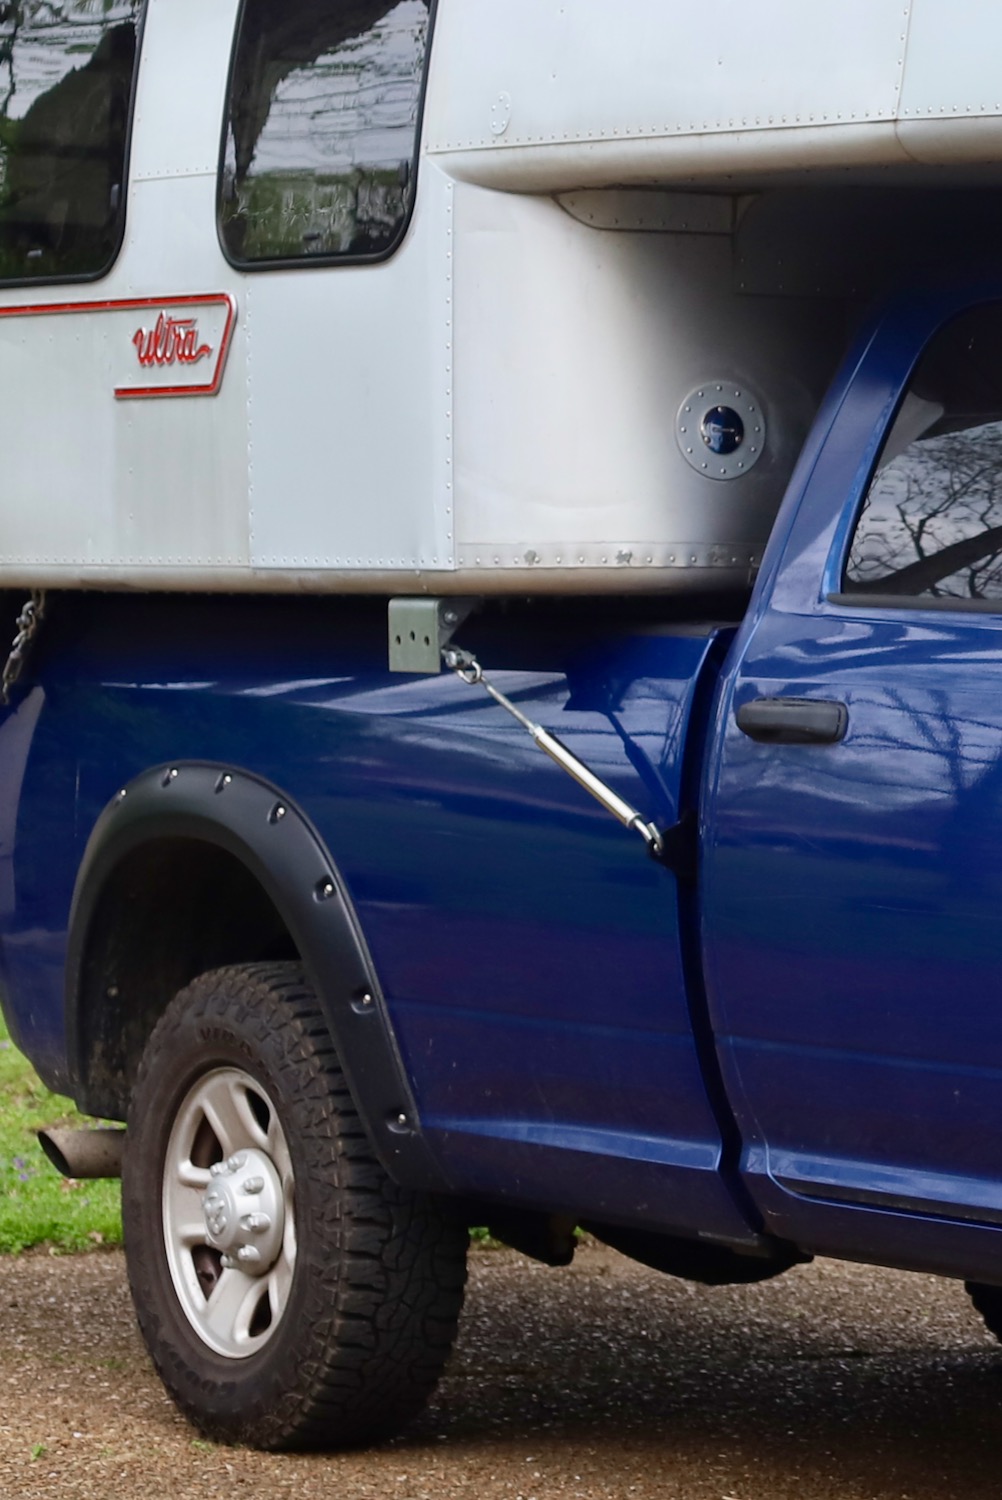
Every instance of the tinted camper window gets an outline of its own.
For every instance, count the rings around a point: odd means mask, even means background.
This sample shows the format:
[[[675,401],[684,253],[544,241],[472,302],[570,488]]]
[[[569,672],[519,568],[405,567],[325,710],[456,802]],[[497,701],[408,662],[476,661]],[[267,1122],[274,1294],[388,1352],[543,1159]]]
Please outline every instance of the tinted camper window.
[[[11,0],[0,5],[0,280],[58,279],[99,276],[111,266],[121,242],[124,225],[126,158],[141,0]]]
[[[237,264],[380,257],[390,252],[402,238],[410,214],[429,25],[428,0],[245,0],[232,72],[220,188],[220,225],[224,249]]]

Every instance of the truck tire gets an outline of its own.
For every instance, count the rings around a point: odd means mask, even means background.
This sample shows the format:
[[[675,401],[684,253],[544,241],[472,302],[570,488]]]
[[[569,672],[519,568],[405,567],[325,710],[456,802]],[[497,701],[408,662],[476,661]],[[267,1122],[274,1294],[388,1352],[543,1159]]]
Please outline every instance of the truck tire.
[[[965,1288],[975,1308],[981,1316],[988,1331],[1002,1343],[1002,1287],[966,1281]]]
[[[166,1388],[188,1417],[213,1439],[271,1449],[354,1445],[390,1436],[424,1406],[448,1358],[464,1294],[467,1231],[443,1200],[397,1187],[376,1161],[356,1113],[318,1003],[297,963],[234,966],[202,975],[178,994],[159,1021],[145,1050],[132,1097],[123,1175],[123,1215],[129,1279],[141,1331]]]

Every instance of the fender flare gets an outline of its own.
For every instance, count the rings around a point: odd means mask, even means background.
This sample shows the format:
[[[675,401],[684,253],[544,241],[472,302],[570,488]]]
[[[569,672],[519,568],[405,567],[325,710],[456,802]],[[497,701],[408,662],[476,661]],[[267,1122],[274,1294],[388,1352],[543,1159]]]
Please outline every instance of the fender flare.
[[[375,1152],[391,1177],[402,1186],[446,1193],[450,1189],[422,1133],[419,1116],[376,972],[359,922],[338,869],[319,834],[294,800],[263,778],[231,765],[181,760],[147,770],[128,783],[103,810],[89,838],[78,874],[70,915],[66,976],[67,1041],[71,1073],[84,1109],[87,1095],[86,1064],[80,1021],[80,996],[91,928],[105,885],[122,859],[154,839],[181,838],[212,844],[234,856],[260,884],[286,925],[320,1001],[352,1095]]]

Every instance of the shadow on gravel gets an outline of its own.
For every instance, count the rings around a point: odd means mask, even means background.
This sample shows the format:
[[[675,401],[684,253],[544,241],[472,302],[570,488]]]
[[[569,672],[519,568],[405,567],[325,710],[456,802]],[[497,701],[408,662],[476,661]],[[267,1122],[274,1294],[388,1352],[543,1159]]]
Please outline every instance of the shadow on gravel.
[[[624,1485],[646,1489],[659,1475],[666,1493],[734,1495],[940,1500],[1002,1496],[1002,1351],[985,1332],[958,1283],[822,1262],[760,1288],[696,1289],[641,1270],[602,1251],[591,1251],[557,1285],[548,1273],[520,1263],[477,1271],[458,1369],[442,1387],[437,1418],[452,1442],[495,1444],[530,1435],[565,1472],[585,1450],[606,1481],[614,1464]]]

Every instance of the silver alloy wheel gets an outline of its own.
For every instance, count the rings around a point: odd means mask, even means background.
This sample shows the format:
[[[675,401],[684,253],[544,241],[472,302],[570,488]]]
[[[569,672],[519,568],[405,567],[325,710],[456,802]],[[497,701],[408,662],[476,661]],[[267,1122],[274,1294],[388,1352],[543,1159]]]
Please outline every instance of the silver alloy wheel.
[[[290,1297],[296,1254],[293,1171],[287,1141],[275,1108],[263,1088],[247,1072],[226,1066],[204,1074],[184,1096],[170,1134],[164,1164],[162,1198],[163,1233],[170,1276],[182,1310],[202,1341],[217,1354],[240,1360],[256,1353],[274,1334]]]
[[[355,1108],[320,1002],[297,961],[234,964],[198,975],[169,1002],[147,1042],[131,1091],[121,1189],[129,1285],[143,1337],[158,1371],[180,1408],[209,1438],[269,1449],[351,1445],[388,1438],[423,1407],[441,1372],[454,1338],[463,1295],[467,1234],[461,1206],[398,1185],[382,1169]]]

